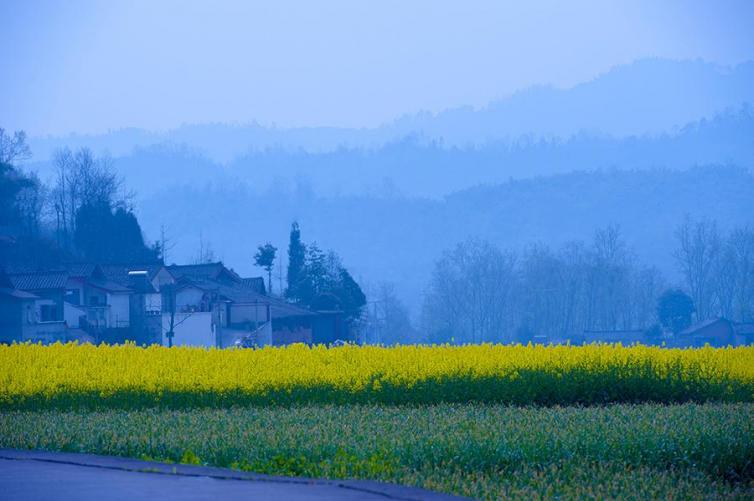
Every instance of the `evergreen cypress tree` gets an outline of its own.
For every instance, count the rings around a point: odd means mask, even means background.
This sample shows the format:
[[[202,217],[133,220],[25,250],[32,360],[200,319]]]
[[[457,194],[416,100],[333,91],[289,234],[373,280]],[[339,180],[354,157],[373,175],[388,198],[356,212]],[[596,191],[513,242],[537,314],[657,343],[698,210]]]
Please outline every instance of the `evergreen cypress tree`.
[[[302,288],[306,279],[305,274],[305,268],[306,248],[301,239],[299,224],[294,221],[291,227],[288,252],[287,285],[285,296],[294,301],[299,302],[303,300],[301,296]]]

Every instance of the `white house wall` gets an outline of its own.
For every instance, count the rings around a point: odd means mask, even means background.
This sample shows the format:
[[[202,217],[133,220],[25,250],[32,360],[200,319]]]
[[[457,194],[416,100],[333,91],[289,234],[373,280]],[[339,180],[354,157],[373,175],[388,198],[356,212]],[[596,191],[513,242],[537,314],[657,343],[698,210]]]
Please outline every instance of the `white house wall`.
[[[84,283],[78,280],[69,279],[66,284],[66,292],[65,300],[74,300],[74,304],[82,305],[87,303],[86,302]],[[79,294],[77,298],[71,298],[67,293],[69,291],[76,291],[75,294]]]
[[[216,342],[215,332],[213,328],[212,316],[212,312],[196,312],[192,313],[176,313],[174,330],[173,345],[178,346],[216,347]],[[162,315],[163,333],[163,345],[168,346],[168,341],[164,334],[169,331],[170,324],[170,314],[166,313]]]
[[[128,294],[108,294],[109,314],[110,314],[109,323],[109,327],[114,328],[128,327],[130,325],[129,296]]]
[[[151,282],[155,289],[159,291],[163,285],[167,284],[171,284],[176,283],[172,275],[165,268],[161,268],[152,280]]]
[[[80,317],[86,316],[86,312],[84,308],[76,306],[67,302],[64,302],[64,318],[66,325],[70,328],[80,328]]]
[[[154,293],[150,294],[145,294],[145,310],[148,312],[161,312],[162,308],[162,297],[160,293]]]

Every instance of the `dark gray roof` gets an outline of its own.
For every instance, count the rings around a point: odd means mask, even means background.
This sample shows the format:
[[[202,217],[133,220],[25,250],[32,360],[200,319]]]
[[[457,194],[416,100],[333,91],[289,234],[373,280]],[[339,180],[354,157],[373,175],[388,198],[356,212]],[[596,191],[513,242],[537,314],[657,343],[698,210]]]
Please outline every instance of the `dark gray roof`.
[[[271,315],[273,319],[280,318],[303,316],[316,316],[318,313],[312,311],[296,305],[280,300],[273,300],[271,303]]]
[[[140,293],[156,293],[157,291],[150,280],[150,274],[145,270],[143,274],[139,272],[129,273],[128,278],[128,287],[133,290]]]
[[[97,265],[93,263],[68,263],[64,265],[69,274],[70,277],[89,277],[93,275],[97,269]]]
[[[105,276],[109,280],[111,280],[127,286],[131,286],[131,279],[128,272],[139,271],[146,271],[150,281],[158,274],[161,269],[166,268],[162,265],[157,263],[152,263],[150,264],[109,264],[100,266]]]
[[[87,282],[88,285],[104,290],[108,292],[116,292],[114,293],[123,292],[132,292],[132,289],[117,282],[111,280],[103,279],[89,279]]]
[[[204,279],[217,280],[224,276],[229,280],[235,282],[240,282],[241,278],[233,271],[225,267],[222,262],[211,263],[190,265],[171,265],[167,267],[170,272],[176,279],[186,277],[193,279]]]
[[[177,280],[178,288],[195,287],[204,291],[216,293],[219,299],[239,304],[249,304],[253,303],[270,304],[272,319],[279,318],[302,316],[312,316],[318,314],[310,310],[293,304],[280,299],[268,296],[259,291],[260,285],[264,292],[263,277],[244,278],[238,277],[232,270],[228,270],[220,263],[211,263],[206,265],[172,265],[167,268]],[[219,281],[214,278],[221,275],[226,271],[238,279],[233,281]]]
[[[33,300],[39,298],[36,295],[16,289],[4,288],[0,288],[0,296],[8,297],[12,299],[19,300]]]
[[[250,277],[248,278],[242,278],[240,284],[239,284],[242,288],[249,289],[261,294],[265,294],[266,290],[265,283],[263,277]]]
[[[0,266],[5,273],[10,274],[26,274],[31,273],[54,272],[63,272],[67,271],[66,266],[61,264],[42,264],[20,263],[8,263],[0,265]]]
[[[190,287],[195,287],[204,291],[217,291],[220,285],[216,282],[211,280],[198,278],[190,278],[186,276],[182,276],[176,279],[177,289],[182,289]]]
[[[234,303],[251,303],[270,304],[272,319],[299,316],[312,316],[317,314],[307,309],[280,299],[261,294],[250,289],[237,286],[229,286],[218,284],[216,291],[222,297]]]
[[[14,288],[27,291],[57,289],[64,289],[68,278],[68,273],[64,271],[44,271],[38,272],[14,274],[8,274],[8,277]]]
[[[704,328],[715,324],[719,322],[724,322],[730,325],[730,323],[727,319],[720,317],[716,318],[711,318],[693,325],[680,332],[679,331],[679,335],[684,336],[693,334],[697,331]]]

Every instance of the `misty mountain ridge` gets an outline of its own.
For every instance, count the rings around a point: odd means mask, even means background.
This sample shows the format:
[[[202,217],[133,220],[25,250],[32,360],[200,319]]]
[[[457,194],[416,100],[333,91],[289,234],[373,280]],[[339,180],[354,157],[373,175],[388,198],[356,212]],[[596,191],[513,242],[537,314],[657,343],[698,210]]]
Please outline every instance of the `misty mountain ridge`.
[[[353,129],[334,127],[281,128],[257,124],[202,124],[184,125],[170,131],[152,132],[136,128],[126,128],[102,134],[73,134],[62,137],[32,137],[30,143],[37,160],[47,160],[57,148],[87,146],[99,153],[107,152],[116,157],[128,154],[136,147],[146,147],[166,143],[190,145],[214,161],[226,163],[251,152],[259,153],[269,149],[311,153],[331,152],[340,149],[375,149],[408,136],[415,137],[426,143],[439,143],[447,147],[468,147],[503,140],[513,144],[523,137],[538,139],[566,138],[585,132],[591,135],[623,137],[670,133],[688,123],[711,117],[730,108],[736,109],[745,103],[754,103],[754,62],[746,62],[733,67],[724,67],[701,61],[678,61],[663,59],[642,59],[627,65],[617,66],[592,80],[567,89],[535,86],[495,101],[483,108],[459,107],[436,113],[423,112],[404,116],[376,128]]]
[[[589,243],[595,230],[615,223],[642,263],[656,266],[673,281],[678,279],[672,254],[676,245],[675,230],[687,214],[696,219],[716,219],[723,229],[754,224],[754,175],[746,168],[723,166],[672,170],[668,169],[580,172],[513,181],[463,190],[439,199],[356,196],[324,197],[308,192],[258,194],[242,184],[172,187],[144,200],[138,209],[146,235],[156,239],[163,224],[174,240],[169,262],[185,262],[194,259],[200,236],[228,264],[243,274],[255,273],[251,256],[256,246],[268,240],[284,250],[291,221],[300,221],[304,241],[316,241],[324,249],[336,249],[364,289],[389,281],[416,314],[432,267],[443,251],[468,238],[483,238],[499,246],[519,251],[528,245],[541,242],[555,248],[575,239]]]
[[[114,158],[114,167],[140,197],[150,197],[167,186],[178,185],[203,186],[209,183],[221,185],[246,184],[255,194],[270,191],[274,193],[312,192],[322,196],[437,197],[477,185],[501,183],[508,180],[551,175],[575,170],[668,168],[683,169],[696,165],[729,164],[752,168],[754,160],[754,108],[746,106],[689,124],[670,133],[619,138],[582,133],[566,139],[522,139],[514,143],[499,141],[471,147],[449,147],[438,142],[427,142],[412,136],[388,143],[377,149],[357,149],[341,148],[331,152],[315,153],[274,149],[247,154],[223,165],[202,154],[200,150],[181,144],[161,144],[135,148],[127,155]],[[37,162],[28,166],[44,178],[52,176],[53,168],[50,162]]]

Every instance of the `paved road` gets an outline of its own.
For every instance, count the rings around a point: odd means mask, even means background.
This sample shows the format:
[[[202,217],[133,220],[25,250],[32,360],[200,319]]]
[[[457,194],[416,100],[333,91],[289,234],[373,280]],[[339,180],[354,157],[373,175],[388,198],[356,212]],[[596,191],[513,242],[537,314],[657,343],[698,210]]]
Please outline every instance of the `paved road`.
[[[419,489],[367,481],[337,481],[315,480],[259,475],[226,469],[184,465],[175,465],[93,455],[34,451],[0,450],[0,497],[4,500],[69,500],[84,501],[149,499],[162,501],[181,500],[262,500],[273,499],[277,501],[352,500],[411,500],[444,501],[458,498]]]

